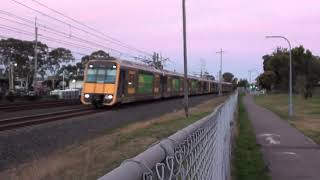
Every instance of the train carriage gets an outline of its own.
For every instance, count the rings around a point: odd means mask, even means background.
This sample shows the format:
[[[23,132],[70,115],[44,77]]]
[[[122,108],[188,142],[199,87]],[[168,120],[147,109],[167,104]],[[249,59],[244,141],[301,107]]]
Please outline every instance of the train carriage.
[[[161,71],[152,67],[124,60],[92,60],[87,63],[85,71],[84,85],[81,97],[82,104],[92,104],[99,108],[105,106],[112,106],[118,103],[127,103],[146,100],[183,96],[184,90],[184,76],[178,73],[164,70]],[[211,81],[192,76],[188,76],[189,92],[190,95],[196,95],[212,93],[217,93],[217,81]],[[223,91],[227,92],[230,90],[229,86],[231,87],[230,83],[223,83]]]

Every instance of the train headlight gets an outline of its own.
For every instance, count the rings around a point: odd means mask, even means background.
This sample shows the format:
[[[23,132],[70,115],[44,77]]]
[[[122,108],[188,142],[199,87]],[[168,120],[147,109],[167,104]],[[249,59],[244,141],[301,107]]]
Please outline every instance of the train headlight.
[[[90,94],[85,94],[84,97],[86,98],[90,98]]]
[[[110,99],[108,100],[113,99],[113,95],[107,95],[106,94],[105,99]]]

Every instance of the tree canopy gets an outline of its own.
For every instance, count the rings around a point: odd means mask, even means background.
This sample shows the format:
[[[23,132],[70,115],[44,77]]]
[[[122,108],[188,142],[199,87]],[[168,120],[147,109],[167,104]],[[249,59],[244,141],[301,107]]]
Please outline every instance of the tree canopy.
[[[60,47],[53,49],[49,49],[47,45],[41,42],[37,42],[37,73],[43,77],[47,75],[56,76],[61,76],[62,72],[65,71],[69,74],[73,75],[69,77],[75,77],[75,75],[83,75],[84,66],[89,60],[94,59],[115,59],[107,53],[102,50],[95,51],[88,55],[82,57],[80,62],[76,64],[72,64],[75,60],[75,59],[71,51],[68,49]],[[16,39],[10,38],[8,39],[0,39],[0,64],[3,64],[6,72],[8,72],[10,64],[18,64],[14,72],[16,77],[20,77],[25,78],[28,82],[29,87],[32,83],[35,68],[34,67],[35,58],[34,57],[35,53],[34,49],[35,45],[35,41],[27,41]],[[53,77],[53,88],[55,85]]]
[[[102,50],[98,50],[98,51],[93,52],[89,55],[84,56],[81,58],[81,62],[84,68],[85,67],[85,63],[86,65],[88,61],[93,59],[106,60],[115,59],[115,58],[109,55],[109,54]]]
[[[8,39],[4,39],[0,40],[0,63],[4,65],[7,71],[10,64],[15,62],[17,65],[16,69],[16,73],[18,77],[26,77],[31,84],[34,74],[34,42],[30,41],[26,41],[15,39],[10,38]],[[44,75],[48,67],[48,61],[45,60],[47,51],[48,51],[48,46],[38,41],[37,48],[37,69],[39,74]]]
[[[238,87],[248,87],[249,85],[249,84],[248,80],[244,79],[240,79],[238,82]]]
[[[313,87],[319,83],[320,79],[320,57],[314,56],[310,50],[306,50],[303,46],[299,46],[292,49],[293,86],[295,87],[294,91],[298,92],[297,84],[303,85],[306,91],[312,91]],[[289,53],[287,49],[278,48],[276,51],[270,54],[263,56],[263,68],[265,72],[259,76],[258,81],[259,85],[267,89],[271,87],[271,83],[276,90],[287,90],[289,82]],[[306,81],[302,83],[297,81]]]
[[[230,84],[233,80],[234,76],[232,73],[228,72],[224,73],[222,76],[223,76],[223,80],[226,82],[230,82]]]

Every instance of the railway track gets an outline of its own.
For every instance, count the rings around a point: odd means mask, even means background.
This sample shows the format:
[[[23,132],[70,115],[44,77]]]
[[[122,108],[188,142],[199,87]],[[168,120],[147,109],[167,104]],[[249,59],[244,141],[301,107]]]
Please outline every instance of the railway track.
[[[43,102],[33,103],[19,104],[1,105],[0,106],[0,111],[5,112],[12,112],[24,110],[41,109],[49,108],[53,107],[62,106],[70,106],[80,104],[79,102],[75,101],[58,101],[54,102]]]
[[[14,129],[41,124],[55,121],[62,120],[73,117],[75,117],[92,114],[97,113],[102,111],[100,111],[95,109],[89,108],[86,109],[82,108],[81,109],[77,109],[61,111],[59,112],[49,113],[37,115],[28,116],[20,117],[5,119],[0,120],[0,131],[4,131]]]

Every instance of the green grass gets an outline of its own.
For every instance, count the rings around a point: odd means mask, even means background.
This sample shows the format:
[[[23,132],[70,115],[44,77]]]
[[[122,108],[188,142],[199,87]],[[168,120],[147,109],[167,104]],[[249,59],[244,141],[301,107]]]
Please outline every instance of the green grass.
[[[139,129],[130,133],[125,134],[121,134],[116,141],[114,145],[114,149],[122,145],[123,144],[127,143],[132,140],[138,138],[151,137],[160,140],[165,137],[167,137],[181,129],[210,114],[212,112],[201,112],[199,113],[192,114],[187,118],[180,118],[165,122],[157,122],[153,124],[149,127],[144,129]]]
[[[287,112],[288,112],[288,94],[267,94],[269,95],[257,96],[255,98],[256,103],[272,111],[278,115],[283,119],[288,121],[292,125],[296,128],[315,141],[315,142],[320,143],[320,96],[315,96],[310,99],[306,100],[300,96],[294,96],[293,100],[294,110],[294,117],[289,117]]]
[[[238,135],[236,138],[236,144],[234,156],[234,174],[235,180],[270,180],[270,177],[268,175],[267,167],[266,167],[259,147],[256,142],[255,134],[249,121],[248,116],[242,101],[242,96],[239,99],[239,106],[238,129]]]

